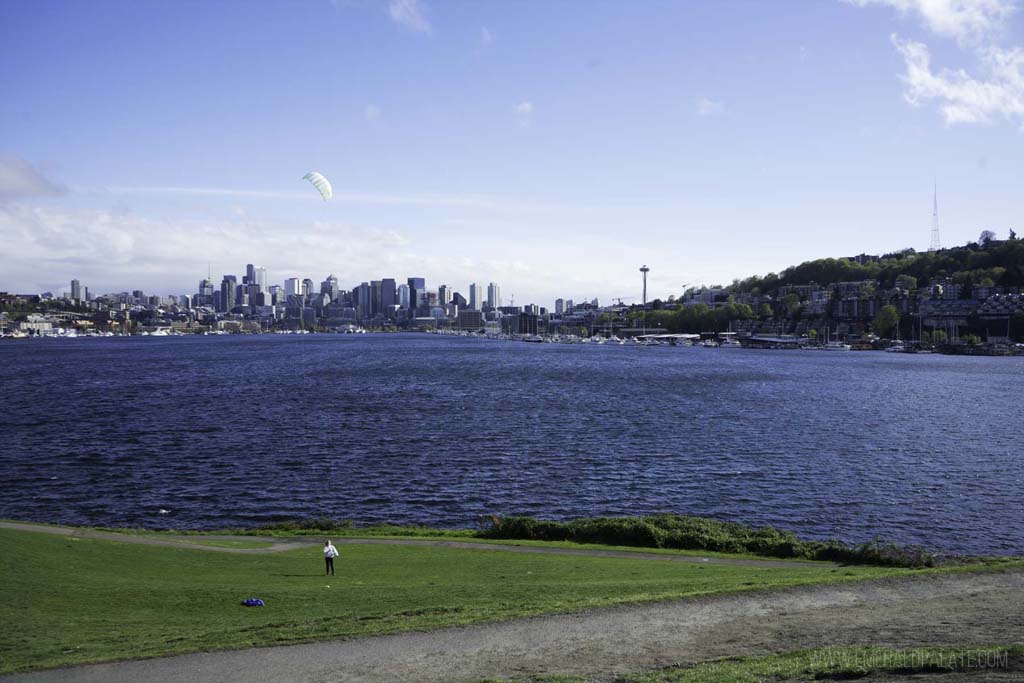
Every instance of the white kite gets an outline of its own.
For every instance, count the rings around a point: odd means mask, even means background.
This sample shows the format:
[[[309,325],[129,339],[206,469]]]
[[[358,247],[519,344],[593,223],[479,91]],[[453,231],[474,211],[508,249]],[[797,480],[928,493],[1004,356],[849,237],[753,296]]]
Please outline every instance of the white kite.
[[[308,172],[302,179],[309,181],[319,192],[324,202],[333,196],[333,191],[330,182],[321,174],[317,172]]]

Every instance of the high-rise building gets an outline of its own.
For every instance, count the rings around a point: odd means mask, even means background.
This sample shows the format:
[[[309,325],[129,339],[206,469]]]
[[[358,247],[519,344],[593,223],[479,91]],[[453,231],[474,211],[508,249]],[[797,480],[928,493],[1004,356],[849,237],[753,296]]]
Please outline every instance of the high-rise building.
[[[320,293],[327,295],[332,302],[338,298],[339,291],[338,280],[332,273],[321,284]]]
[[[470,284],[469,299],[469,308],[472,310],[480,310],[482,302],[482,286],[472,283],[474,284]]]
[[[358,319],[366,319],[372,316],[371,288],[369,283],[364,282],[354,289],[354,302],[357,313]]]
[[[565,311],[565,301],[560,298],[555,300],[555,311],[556,315],[562,315]]]
[[[425,278],[415,277],[409,277],[407,281],[409,292],[409,297],[410,307],[414,308],[419,305],[422,292],[425,291]]]
[[[370,282],[370,314],[373,318],[382,312],[383,305],[382,298],[382,290],[381,281],[375,280]]]
[[[253,280],[249,283],[258,287],[258,292],[263,293],[268,293],[267,280],[267,272],[265,267],[256,267],[254,270]]]
[[[242,285],[249,285],[255,283],[255,266],[251,263],[246,265],[246,273],[243,277]]]
[[[307,297],[313,295],[314,285],[313,281],[309,278],[302,279],[302,288],[301,292],[302,296]]]
[[[284,281],[284,288],[285,296],[298,296],[301,292],[301,281],[297,278],[289,278]]]
[[[492,282],[488,284],[487,297],[487,307],[494,309],[499,308],[502,304],[500,293],[500,286]]]
[[[381,293],[381,306],[383,311],[390,311],[397,303],[396,281],[392,278],[385,278],[380,281]]]
[[[459,310],[468,308],[468,302],[465,297],[458,292],[453,292],[452,299],[451,303],[459,308]]]
[[[440,285],[438,288],[438,304],[441,306],[445,306],[451,302],[452,291],[449,285]]]
[[[225,312],[229,311],[235,306],[237,279],[235,275],[225,275],[222,280],[220,290],[220,311]]]
[[[572,313],[574,306],[574,301],[571,299],[567,299],[565,302],[565,313]]]
[[[399,307],[405,309],[410,308],[410,287],[406,284],[402,284],[397,287],[397,293],[396,291],[397,298],[396,302]]]
[[[81,286],[80,281],[76,279],[71,279],[71,299],[76,300],[81,300],[82,298]]]

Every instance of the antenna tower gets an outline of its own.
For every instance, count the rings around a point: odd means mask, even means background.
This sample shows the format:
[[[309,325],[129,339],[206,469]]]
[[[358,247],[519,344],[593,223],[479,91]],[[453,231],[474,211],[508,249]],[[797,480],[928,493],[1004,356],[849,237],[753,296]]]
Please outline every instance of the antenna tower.
[[[931,241],[929,251],[936,251],[941,249],[939,222],[938,216],[937,193],[937,182],[934,187],[933,196],[933,213],[932,220]]]

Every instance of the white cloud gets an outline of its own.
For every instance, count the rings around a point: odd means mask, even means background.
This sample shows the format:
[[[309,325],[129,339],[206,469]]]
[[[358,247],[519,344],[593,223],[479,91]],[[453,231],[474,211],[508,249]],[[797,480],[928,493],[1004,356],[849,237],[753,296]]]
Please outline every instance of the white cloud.
[[[366,121],[377,121],[380,117],[381,113],[381,109],[377,106],[372,104],[368,104],[364,109],[364,117]]]
[[[522,127],[529,127],[531,124],[534,111],[534,106],[532,102],[528,101],[521,101],[513,107],[517,122]]]
[[[390,0],[388,8],[391,19],[400,25],[412,31],[428,34],[432,32],[432,27],[425,15],[423,6],[416,0]]]
[[[486,27],[481,27],[480,31],[479,42],[480,47],[487,47],[491,45],[494,41],[494,36],[492,32]]]
[[[954,38],[962,43],[971,43],[991,38],[1002,32],[1008,19],[1016,10],[1016,4],[1011,0],[844,0],[857,6],[881,5],[893,8],[901,14],[916,14],[922,21],[927,29],[938,35]]]
[[[995,47],[986,48],[979,53],[979,60],[985,76],[980,79],[971,76],[963,70],[942,69],[936,72],[931,69],[929,48],[923,43],[901,39],[893,35],[893,43],[905,59],[907,72],[901,77],[906,84],[905,97],[909,103],[918,106],[930,101],[936,101],[947,124],[968,123],[991,123],[1000,118],[1024,124],[1024,50],[1018,49],[1005,50]]]
[[[720,101],[716,101],[702,96],[697,99],[696,106],[696,114],[703,117],[718,115],[724,112],[724,103]]]
[[[927,29],[937,35],[954,39],[974,55],[979,75],[971,75],[965,68],[933,70],[929,47],[924,43],[891,35],[892,43],[904,59],[906,70],[901,77],[906,86],[904,98],[916,107],[933,101],[937,105],[947,125],[964,123],[990,124],[1000,119],[1024,125],[1024,51],[1019,47],[1002,47],[997,43],[1009,19],[1017,9],[1015,0],[844,0],[857,6],[882,5],[891,7],[903,14],[912,13],[918,15]]]
[[[31,164],[20,157],[4,155],[0,157],[0,201],[35,196],[56,196],[66,193],[64,187],[48,179]]]

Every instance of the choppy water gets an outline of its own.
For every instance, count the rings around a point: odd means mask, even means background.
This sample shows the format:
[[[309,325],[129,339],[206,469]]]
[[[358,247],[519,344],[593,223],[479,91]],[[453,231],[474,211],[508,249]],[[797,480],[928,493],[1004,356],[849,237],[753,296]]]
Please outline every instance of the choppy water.
[[[425,335],[265,336],[12,341],[0,344],[0,517],[80,524],[218,528],[321,514],[358,520],[471,527],[481,513],[528,514],[552,518],[668,511],[791,528],[805,535],[859,541],[875,535],[952,552],[1024,554],[1024,358],[976,358],[868,353],[774,352],[721,349],[543,345],[481,341]]]

